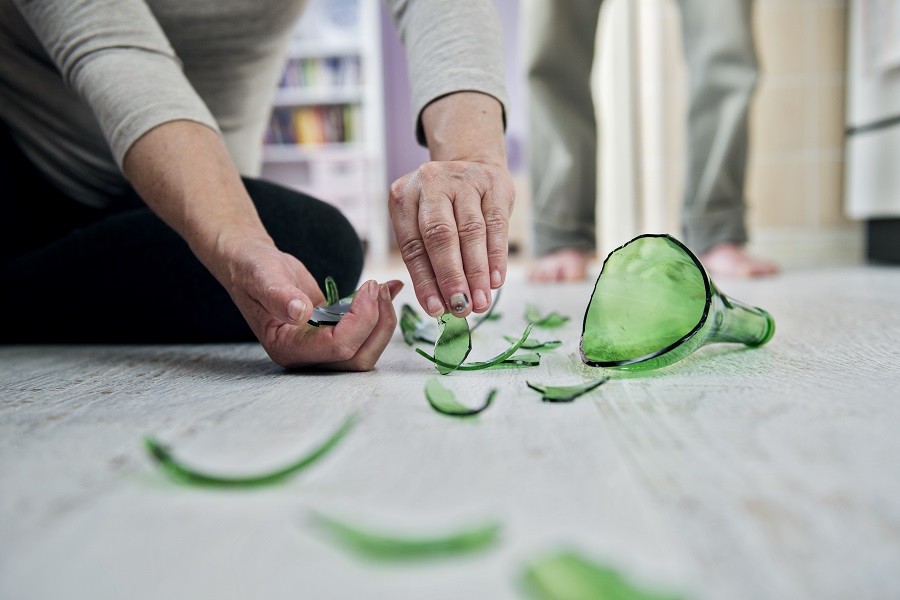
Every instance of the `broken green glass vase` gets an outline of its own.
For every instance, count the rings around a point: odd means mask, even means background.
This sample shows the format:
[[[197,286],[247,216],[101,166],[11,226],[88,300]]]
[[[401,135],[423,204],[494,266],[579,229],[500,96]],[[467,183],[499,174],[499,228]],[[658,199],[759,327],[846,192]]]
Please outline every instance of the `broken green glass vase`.
[[[715,287],[698,258],[678,240],[666,234],[648,234],[637,237],[611,253],[604,262],[585,315],[580,348],[583,362],[591,366],[640,371],[660,368],[681,360],[704,345],[721,342],[741,343],[752,347],[764,345],[774,335],[775,321],[768,312],[730,298]]]

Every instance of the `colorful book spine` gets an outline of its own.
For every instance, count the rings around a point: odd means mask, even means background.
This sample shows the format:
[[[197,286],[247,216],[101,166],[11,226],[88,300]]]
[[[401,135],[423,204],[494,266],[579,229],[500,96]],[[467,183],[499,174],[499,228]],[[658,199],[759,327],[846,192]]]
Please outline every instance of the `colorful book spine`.
[[[341,105],[308,106],[294,107],[279,107],[274,109],[265,137],[265,143],[279,145],[313,145],[361,141],[361,107],[357,104]]]

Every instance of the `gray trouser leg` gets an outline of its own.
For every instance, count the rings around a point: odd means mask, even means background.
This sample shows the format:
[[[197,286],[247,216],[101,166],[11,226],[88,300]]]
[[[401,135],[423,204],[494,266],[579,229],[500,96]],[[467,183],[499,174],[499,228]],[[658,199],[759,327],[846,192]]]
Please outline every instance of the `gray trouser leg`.
[[[744,191],[748,141],[748,112],[758,73],[751,23],[752,0],[679,0],[682,16],[684,46],[689,75],[689,109],[687,131],[687,168],[682,216],[684,242],[696,252],[701,253],[722,242],[746,243]]]
[[[590,250],[595,248],[595,232],[597,133],[590,79],[601,0],[527,0],[522,3],[522,28],[524,61],[527,69],[529,98],[529,171],[533,201],[534,252],[543,255],[561,248],[576,248]]]

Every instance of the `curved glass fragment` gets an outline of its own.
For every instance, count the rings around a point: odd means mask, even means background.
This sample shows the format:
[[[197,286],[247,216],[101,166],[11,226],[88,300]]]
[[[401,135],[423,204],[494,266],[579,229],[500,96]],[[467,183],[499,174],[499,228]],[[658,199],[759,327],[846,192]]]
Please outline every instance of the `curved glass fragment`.
[[[481,550],[496,542],[501,531],[501,525],[493,522],[471,526],[447,533],[411,535],[375,531],[355,525],[349,524],[319,513],[312,513],[313,521],[343,545],[368,558],[382,560],[408,560],[465,554]]]
[[[403,304],[401,308],[400,323],[400,328],[406,343],[411,346],[418,342],[434,344],[437,336],[437,321],[432,319],[425,320],[408,304]]]
[[[436,411],[449,416],[460,417],[468,417],[477,415],[487,409],[492,403],[497,391],[496,389],[492,389],[480,406],[473,408],[464,405],[457,401],[455,396],[450,390],[443,386],[436,377],[432,377],[426,384],[425,389],[425,394],[429,403]]]
[[[275,470],[253,475],[237,476],[215,474],[191,467],[176,459],[168,448],[151,436],[145,438],[145,447],[150,455],[159,465],[162,470],[174,480],[186,484],[216,487],[254,487],[278,483],[313,464],[333,449],[347,434],[359,419],[354,415],[348,418],[325,442],[307,454],[288,465]]]
[[[523,350],[546,351],[553,350],[562,346],[562,341],[558,340],[543,341],[529,339],[521,346]],[[511,343],[515,343],[516,339],[509,336],[504,336],[504,339]]]
[[[437,336],[437,320],[429,318],[428,320],[423,319],[409,304],[405,304],[401,307],[400,326],[405,342],[411,346],[418,342],[434,344]],[[498,289],[494,294],[492,303],[488,311],[480,316],[473,316],[473,323],[470,329],[470,333],[475,331],[482,323],[499,319],[500,315],[494,312],[502,291]]]
[[[735,300],[721,293],[711,281],[699,260],[682,243],[668,235],[641,235],[611,253],[605,261],[585,315],[580,347],[583,362],[589,365],[630,370],[649,370],[672,364],[706,344],[718,342],[734,342],[756,347],[765,343],[774,335],[774,320],[768,312]]]
[[[355,292],[345,297],[341,298],[335,281],[332,276],[327,276],[325,280],[325,285],[326,307],[314,307],[311,317],[308,321],[309,324],[318,327],[322,325],[336,325],[340,320],[342,316],[350,311],[350,306],[355,295]]]
[[[490,365],[487,369],[492,370],[511,369],[532,367],[540,365],[541,355],[537,353],[522,353],[509,357],[498,363]]]
[[[526,307],[525,318],[526,322],[533,324],[537,327],[542,328],[557,328],[562,326],[570,320],[570,317],[562,315],[555,311],[547,314],[542,314],[538,308],[534,305],[529,303]]]
[[[420,348],[416,348],[416,352],[431,361],[435,363],[440,373],[445,375],[454,370],[465,371],[471,371],[491,368],[504,362],[520,349],[522,345],[527,339],[531,332],[533,325],[529,324],[518,341],[505,351],[491,359],[484,361],[465,363],[460,363],[455,366],[438,358],[437,353],[438,345],[435,346],[435,356],[429,355]]]
[[[340,300],[340,296],[338,290],[335,280],[331,276],[327,276],[325,280],[325,287],[326,305],[331,305],[336,303]]]
[[[560,403],[571,402],[580,396],[593,390],[608,381],[609,377],[604,377],[587,383],[565,386],[556,386],[548,385],[526,381],[527,386],[536,391],[542,394],[542,401],[552,403]]]
[[[456,369],[466,358],[471,350],[471,335],[468,324],[465,318],[456,317],[450,313],[446,313],[438,319],[438,330],[434,348],[435,362],[440,374],[445,375]]]

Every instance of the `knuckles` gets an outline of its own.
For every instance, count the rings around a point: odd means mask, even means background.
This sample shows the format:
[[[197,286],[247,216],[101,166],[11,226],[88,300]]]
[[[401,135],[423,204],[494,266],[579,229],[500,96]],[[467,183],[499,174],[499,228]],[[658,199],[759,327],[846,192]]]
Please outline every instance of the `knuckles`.
[[[427,255],[427,253],[423,240],[418,238],[414,238],[402,243],[401,242],[399,248],[401,257],[405,263],[409,264],[414,262],[422,257]]]
[[[401,207],[404,203],[406,197],[407,177],[405,176],[394,181],[391,185],[389,191],[389,201],[391,207]]]
[[[457,226],[458,232],[461,239],[479,239],[484,237],[486,230],[486,222],[480,218],[476,217],[472,217],[458,221]]]
[[[444,221],[432,223],[423,228],[421,232],[425,247],[438,249],[455,243],[458,235],[456,227],[451,223]]]

